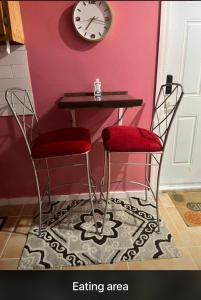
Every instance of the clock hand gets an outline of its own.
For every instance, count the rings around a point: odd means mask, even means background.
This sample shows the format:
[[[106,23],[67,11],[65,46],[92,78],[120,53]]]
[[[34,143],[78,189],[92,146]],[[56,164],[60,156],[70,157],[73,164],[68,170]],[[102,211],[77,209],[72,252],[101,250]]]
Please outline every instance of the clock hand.
[[[78,22],[86,22],[91,20],[91,18],[85,20],[81,20]]]
[[[99,18],[98,16],[97,18],[94,19],[97,21],[106,23],[104,22],[106,21],[99,19]]]
[[[104,21],[95,19],[95,20],[92,21],[95,23],[96,23],[104,25],[107,23],[105,22]]]
[[[96,17],[95,20],[105,24],[107,23],[105,22],[110,20],[105,20],[107,21],[99,19],[99,17]]]
[[[89,23],[85,29],[86,31],[90,25],[95,18],[95,16],[92,18],[91,19]]]

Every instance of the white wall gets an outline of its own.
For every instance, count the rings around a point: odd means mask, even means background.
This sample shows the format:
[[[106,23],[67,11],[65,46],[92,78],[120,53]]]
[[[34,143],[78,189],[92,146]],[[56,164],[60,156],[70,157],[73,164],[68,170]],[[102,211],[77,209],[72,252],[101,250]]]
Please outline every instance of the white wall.
[[[19,88],[27,89],[32,99],[33,99],[31,83],[30,78],[29,70],[28,66],[27,53],[26,49],[24,45],[11,45],[11,52],[9,55],[6,51],[6,46],[0,46],[0,116],[7,116],[12,114],[7,106],[5,98],[5,93],[6,89],[14,87]]]

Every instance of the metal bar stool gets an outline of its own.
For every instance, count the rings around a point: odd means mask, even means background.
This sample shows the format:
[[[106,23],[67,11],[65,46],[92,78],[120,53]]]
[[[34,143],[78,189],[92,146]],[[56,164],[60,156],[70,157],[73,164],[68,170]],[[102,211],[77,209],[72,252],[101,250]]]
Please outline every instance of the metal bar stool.
[[[145,154],[145,162],[141,164],[136,162],[128,163],[122,163],[120,164],[135,165],[141,165],[145,166],[145,177],[144,182],[128,181],[124,181],[124,182],[137,184],[145,188],[145,200],[147,200],[147,190],[150,190],[156,203],[156,211],[157,231],[160,232],[160,224],[158,206],[158,198],[160,174],[163,156],[171,126],[172,124],[183,95],[183,89],[181,85],[177,83],[169,83],[161,86],[159,92],[154,108],[153,116],[150,128],[149,130],[143,128],[127,126],[113,126],[105,128],[102,132],[102,136],[104,147],[104,165],[103,176],[101,182],[101,196],[106,202],[101,232],[103,232],[105,223],[109,198],[110,187],[112,183],[122,182],[123,181],[111,181],[111,154],[119,152],[126,153]],[[148,177],[149,166],[157,166],[157,179],[155,189],[151,184]],[[106,184],[107,190],[105,199],[104,192],[104,188]],[[105,184],[106,172],[107,174],[107,179]]]
[[[85,163],[74,164],[70,165],[63,165],[59,167],[73,167],[86,166],[87,182],[88,187],[92,213],[95,226],[97,233],[97,224],[95,218],[93,199],[95,196],[95,184],[91,175],[89,157],[89,153],[91,149],[91,144],[90,133],[88,129],[79,127],[71,128],[66,128],[41,134],[41,132],[36,114],[29,95],[25,89],[15,88],[11,88],[6,91],[5,98],[14,116],[21,131],[32,163],[35,179],[37,191],[39,207],[39,228],[38,233],[41,237],[42,221],[42,202],[44,196],[48,195],[50,201],[50,194],[53,189],[61,186],[62,185],[51,187],[50,176],[50,169],[48,165],[48,160],[53,158],[67,156],[76,156],[80,155],[85,157]],[[47,173],[47,185],[43,194],[41,192],[39,181],[38,172],[46,169]],[[45,168],[38,167],[41,161],[45,162]],[[61,184],[66,185],[78,184],[77,182]]]

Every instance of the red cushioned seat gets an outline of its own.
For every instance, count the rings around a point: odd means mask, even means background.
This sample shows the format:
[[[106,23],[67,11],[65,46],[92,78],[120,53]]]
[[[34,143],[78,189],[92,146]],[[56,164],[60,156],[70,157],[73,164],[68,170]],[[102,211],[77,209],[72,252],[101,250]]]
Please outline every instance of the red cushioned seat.
[[[76,128],[69,128],[48,132],[37,137],[32,144],[32,158],[40,158],[60,156],[76,154],[79,154],[87,152],[91,149],[91,145],[90,134],[89,130],[84,128],[74,127]]]
[[[137,127],[123,126],[113,126],[103,129],[102,135],[104,146],[107,151],[114,152],[156,152],[162,150],[162,146],[160,140],[157,135],[150,131],[142,128]]]

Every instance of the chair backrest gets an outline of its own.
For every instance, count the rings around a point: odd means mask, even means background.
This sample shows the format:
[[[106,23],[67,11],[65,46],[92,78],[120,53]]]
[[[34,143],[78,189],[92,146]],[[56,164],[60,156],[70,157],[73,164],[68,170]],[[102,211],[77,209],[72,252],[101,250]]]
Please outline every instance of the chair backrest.
[[[26,145],[30,155],[31,153],[31,144],[34,138],[38,136],[40,134],[40,130],[38,122],[38,119],[36,115],[35,110],[31,101],[28,91],[24,89],[18,88],[12,88],[7,90],[6,89],[5,97],[10,109],[12,112],[15,118],[25,140]]]
[[[164,149],[168,136],[169,132],[175,116],[180,103],[183,96],[183,88],[181,84],[175,83],[169,83],[161,86],[158,95],[157,99],[154,106],[153,116],[150,130],[154,132],[159,137]]]

